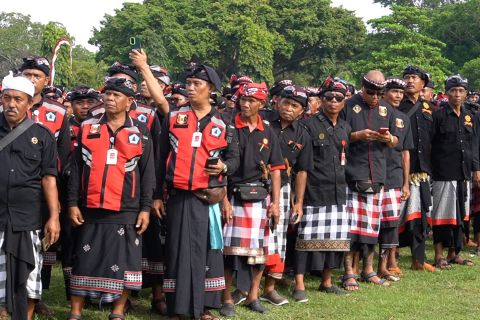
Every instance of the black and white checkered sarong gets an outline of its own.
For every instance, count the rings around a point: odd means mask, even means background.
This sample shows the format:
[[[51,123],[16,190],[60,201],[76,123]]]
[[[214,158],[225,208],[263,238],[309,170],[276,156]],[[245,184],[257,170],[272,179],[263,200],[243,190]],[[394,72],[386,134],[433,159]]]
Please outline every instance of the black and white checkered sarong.
[[[303,251],[349,251],[350,247],[350,225],[349,216],[345,205],[335,205],[331,206],[318,206],[320,207],[308,206],[304,207],[303,215],[298,228],[298,232],[296,244],[296,250]]]
[[[283,262],[285,260],[286,248],[286,242],[287,240],[286,235],[290,219],[290,193],[291,191],[289,182],[281,188],[280,193],[280,204],[279,209],[280,213],[279,222],[276,227],[271,233],[269,237],[268,250],[268,255],[279,254]]]
[[[35,268],[31,272],[27,281],[27,294],[28,298],[33,299],[41,299],[42,290],[41,273],[43,258],[41,253],[41,249],[40,230],[30,231],[31,239],[32,239],[33,253],[35,260]],[[0,305],[6,304],[6,256],[3,244],[4,244],[4,231],[0,231]]]

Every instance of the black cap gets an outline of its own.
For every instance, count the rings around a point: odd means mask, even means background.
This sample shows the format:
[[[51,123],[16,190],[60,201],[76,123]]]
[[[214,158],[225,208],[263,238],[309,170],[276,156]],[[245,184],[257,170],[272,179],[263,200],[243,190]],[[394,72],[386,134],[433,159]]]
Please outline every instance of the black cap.
[[[139,81],[139,75],[138,75],[136,67],[132,65],[128,64],[123,64],[119,62],[115,62],[107,71],[110,78],[116,74],[125,74],[129,76],[134,79],[135,83]]]
[[[43,57],[37,56],[29,56],[31,57],[23,58],[23,63],[20,68],[20,71],[23,71],[27,69],[36,69],[41,71],[44,72],[47,77],[50,75],[50,65],[47,59]]]
[[[84,99],[91,99],[100,100],[100,96],[98,91],[94,89],[87,86],[79,86],[75,88],[67,95],[67,100],[72,101]]]
[[[455,87],[462,87],[467,90],[468,90],[468,80],[465,78],[463,78],[459,75],[455,75],[448,77],[445,81],[445,90],[447,91]]]
[[[269,92],[270,96],[279,96],[284,88],[287,86],[289,86],[293,85],[293,82],[290,80],[287,79],[283,80],[279,80],[275,81],[273,85],[270,89]]]
[[[404,76],[410,74],[418,75],[424,82],[424,87],[425,85],[426,87],[430,80],[430,74],[428,73],[424,70],[420,68],[415,66],[410,65],[406,67],[403,72],[402,77],[406,77]]]
[[[282,90],[281,95],[282,98],[288,98],[296,101],[301,104],[304,108],[306,108],[308,104],[308,96],[307,92],[304,88],[294,85],[289,85],[291,86],[287,86]]]
[[[109,90],[117,91],[122,93],[130,97],[131,97],[135,96],[135,92],[133,88],[133,82],[130,80],[123,78],[113,77],[109,77],[111,78],[107,78],[105,82],[104,91]]]
[[[199,79],[204,80],[214,85],[216,91],[221,92],[221,81],[216,71],[212,67],[202,64],[191,63],[189,67],[186,70],[186,78],[195,78]]]

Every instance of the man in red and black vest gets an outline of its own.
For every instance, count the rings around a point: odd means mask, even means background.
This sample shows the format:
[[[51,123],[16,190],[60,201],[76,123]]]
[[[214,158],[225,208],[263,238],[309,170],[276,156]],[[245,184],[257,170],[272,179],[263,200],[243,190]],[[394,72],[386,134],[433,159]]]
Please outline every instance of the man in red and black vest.
[[[87,86],[79,86],[69,93],[67,99],[71,102],[73,111],[73,116],[69,120],[71,141],[70,148],[72,153],[77,144],[78,135],[80,130],[81,124],[88,116],[89,110],[100,102],[100,97],[99,92],[94,89]]]
[[[99,117],[85,120],[82,124],[79,134],[78,145],[72,158],[71,174],[68,185],[68,210],[73,226],[77,227],[71,281],[71,314],[68,319],[78,319],[81,314],[85,297],[100,298],[101,303],[113,302],[113,309],[109,319],[124,319],[124,309],[130,290],[140,290],[142,283],[141,260],[142,234],[148,226],[155,178],[153,148],[148,129],[137,121],[128,116],[127,111],[132,102],[134,93],[132,81],[120,78],[112,78],[106,81],[104,100],[106,112]]]
[[[50,66],[47,59],[43,57],[31,56],[33,57],[24,58],[20,70],[23,76],[27,78],[34,84],[35,90],[33,100],[33,105],[28,112],[28,116],[37,123],[41,124],[48,128],[55,137],[58,156],[58,168],[61,173],[67,161],[70,151],[70,134],[66,110],[63,105],[53,100],[43,97],[42,92],[49,82]],[[56,246],[52,246],[43,256],[42,281],[43,289],[49,289],[51,274],[51,269],[56,261]],[[53,311],[49,310],[43,302],[39,300],[34,311],[40,315],[53,316]],[[44,223],[48,218],[48,210],[44,205],[42,211],[44,214]],[[60,199],[62,197],[61,189],[59,190]],[[58,181],[57,185],[60,185],[62,181]]]
[[[220,308],[221,293],[225,286],[223,271],[222,239],[219,202],[226,196],[219,193],[217,199],[201,196],[213,190],[224,190],[227,183],[226,176],[236,171],[239,164],[239,155],[235,132],[209,102],[211,92],[220,90],[221,84],[217,73],[209,66],[193,64],[187,71],[186,83],[190,104],[168,114],[163,123],[160,141],[160,163],[161,173],[157,180],[157,187],[154,196],[154,210],[158,213],[163,210],[163,184],[167,184],[168,194],[166,217],[167,232],[165,248],[167,258],[163,289],[166,294],[167,309],[170,316],[181,315],[191,315],[196,319],[208,312],[205,308]]]
[[[84,86],[79,86],[69,93],[67,100],[71,102],[73,110],[73,116],[69,118],[69,119],[71,141],[70,148],[72,154],[77,146],[81,125],[81,124],[88,116],[88,110],[99,102],[100,98],[99,92],[94,89]],[[62,265],[67,299],[70,300],[70,278],[72,266],[72,253],[74,242],[70,220],[67,213],[61,215],[61,228]],[[63,185],[65,189],[70,171],[70,167],[66,166],[63,177]]]

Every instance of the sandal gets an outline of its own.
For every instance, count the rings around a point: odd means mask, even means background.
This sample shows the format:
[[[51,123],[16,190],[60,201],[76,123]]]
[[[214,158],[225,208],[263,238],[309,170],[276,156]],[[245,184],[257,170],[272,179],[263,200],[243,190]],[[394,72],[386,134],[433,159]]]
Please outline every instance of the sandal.
[[[392,282],[396,282],[400,281],[400,277],[399,277],[391,274],[387,275],[379,274],[378,277],[386,280]]]
[[[452,267],[450,263],[444,258],[439,258],[435,263],[435,267],[440,269],[443,270],[450,270]]]
[[[400,276],[399,277],[403,275],[403,274],[402,270],[398,267],[394,267],[396,268],[388,268],[388,271],[396,275],[396,276]]]
[[[165,298],[164,297],[162,298],[152,299],[151,302],[151,311],[160,315],[167,315],[167,307]]]
[[[202,320],[220,320],[220,318],[211,313],[209,310],[205,310],[203,314],[200,318]]]
[[[376,282],[373,281],[372,278],[378,276],[376,272],[371,272],[366,275],[362,274],[361,281],[365,282],[366,283],[370,283],[381,286],[387,287],[391,284],[385,279],[380,278],[380,281]]]
[[[75,314],[70,313],[68,317],[65,319],[70,320],[82,320],[82,319],[81,315]]]
[[[354,290],[350,290],[347,288],[352,287],[356,287],[358,291],[359,287],[359,285],[356,279],[357,279],[357,275],[353,274],[344,274],[342,277],[342,286],[345,290],[350,291],[355,291],[355,288]],[[353,282],[348,282],[349,279],[353,279],[355,281]]]
[[[318,289],[318,291],[326,293],[330,293],[338,295],[344,295],[347,293],[343,290],[342,290],[338,287],[334,285],[330,286],[331,287],[326,287],[321,284]]]
[[[466,266],[474,266],[474,262],[473,261],[469,259],[464,259],[458,255],[448,261],[448,263],[452,264],[456,264]]]
[[[108,319],[111,320],[117,319],[121,320],[125,320],[125,315],[118,314],[112,313],[110,314]]]

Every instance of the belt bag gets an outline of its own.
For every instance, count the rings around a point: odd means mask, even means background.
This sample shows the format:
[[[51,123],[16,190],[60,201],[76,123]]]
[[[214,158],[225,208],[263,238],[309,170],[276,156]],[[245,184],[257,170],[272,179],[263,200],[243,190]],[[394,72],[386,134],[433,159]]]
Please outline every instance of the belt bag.
[[[195,190],[194,189],[193,194],[201,200],[209,204],[215,204],[221,202],[226,195],[227,191],[226,192],[226,187],[216,187],[214,188],[210,188]]]
[[[375,194],[381,191],[383,185],[379,183],[373,183],[369,181],[356,181],[350,184],[349,185],[350,189],[359,193],[368,194]]]
[[[243,184],[238,184],[234,186],[233,191],[234,195],[238,200],[246,202],[254,202],[261,201],[267,198],[268,192],[263,183],[247,183]]]

